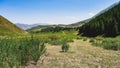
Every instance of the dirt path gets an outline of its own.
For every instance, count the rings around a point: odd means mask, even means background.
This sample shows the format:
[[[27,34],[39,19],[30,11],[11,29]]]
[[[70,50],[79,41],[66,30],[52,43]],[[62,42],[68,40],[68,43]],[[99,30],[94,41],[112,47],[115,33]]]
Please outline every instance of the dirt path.
[[[43,61],[39,60],[36,66],[32,64],[31,64],[27,67],[25,68],[120,68],[120,51],[118,51],[106,50],[99,47],[92,46],[88,41],[76,40],[72,43],[68,43],[70,44],[70,51],[66,53],[62,53],[60,52],[61,50],[61,46],[54,46],[47,44],[47,50],[48,54],[44,57],[41,58],[42,60]]]

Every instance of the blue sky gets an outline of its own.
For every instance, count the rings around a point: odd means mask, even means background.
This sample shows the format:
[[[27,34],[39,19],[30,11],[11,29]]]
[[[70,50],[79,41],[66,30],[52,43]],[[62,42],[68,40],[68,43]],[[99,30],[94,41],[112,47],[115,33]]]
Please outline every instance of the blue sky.
[[[18,23],[31,24],[40,23],[57,24],[68,24],[73,23],[89,18],[93,16],[102,10],[108,7],[114,3],[120,1],[118,0],[0,0],[0,15],[4,16],[5,17],[14,23]]]

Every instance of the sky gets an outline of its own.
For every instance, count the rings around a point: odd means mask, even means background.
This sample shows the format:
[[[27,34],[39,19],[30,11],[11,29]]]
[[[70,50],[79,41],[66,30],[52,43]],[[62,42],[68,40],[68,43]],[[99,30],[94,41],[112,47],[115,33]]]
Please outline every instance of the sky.
[[[29,24],[41,23],[44,24],[44,23],[47,24],[69,24],[77,22],[93,17],[93,16],[101,11],[106,8],[115,3],[119,1],[120,0],[0,0],[0,15],[4,16],[6,18],[12,22],[14,23]]]

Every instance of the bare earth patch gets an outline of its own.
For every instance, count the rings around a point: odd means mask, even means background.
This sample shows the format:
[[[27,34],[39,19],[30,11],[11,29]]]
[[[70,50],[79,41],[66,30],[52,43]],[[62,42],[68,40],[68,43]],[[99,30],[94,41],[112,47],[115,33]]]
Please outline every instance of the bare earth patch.
[[[37,62],[37,65],[30,64],[25,68],[120,68],[120,51],[106,50],[99,47],[92,46],[88,41],[76,40],[72,43],[68,43],[70,44],[70,48],[69,52],[65,53],[60,52],[61,50],[61,46],[57,46],[46,44],[47,50],[47,54],[43,57],[39,59],[42,59]]]

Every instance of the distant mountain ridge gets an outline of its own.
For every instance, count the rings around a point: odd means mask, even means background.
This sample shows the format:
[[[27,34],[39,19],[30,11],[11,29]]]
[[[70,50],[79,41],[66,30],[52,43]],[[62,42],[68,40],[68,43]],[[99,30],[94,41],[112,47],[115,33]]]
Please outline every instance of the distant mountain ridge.
[[[11,22],[2,16],[0,14],[0,35],[3,34],[16,33],[24,33],[27,32],[21,29]]]
[[[16,23],[16,25],[22,29],[26,30],[32,28],[32,27],[41,26],[47,25],[49,24],[43,23],[31,24],[26,24]]]

